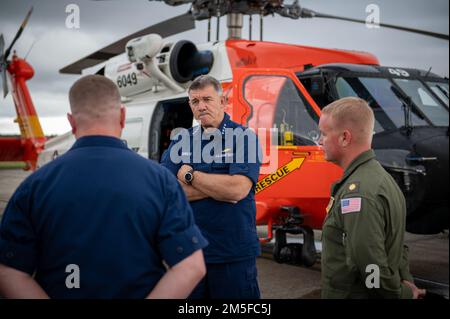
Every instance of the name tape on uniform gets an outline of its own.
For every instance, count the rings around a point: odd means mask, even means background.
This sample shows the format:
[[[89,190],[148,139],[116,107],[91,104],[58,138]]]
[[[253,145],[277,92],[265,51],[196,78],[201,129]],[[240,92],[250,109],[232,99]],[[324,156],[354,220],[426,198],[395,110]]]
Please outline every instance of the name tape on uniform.
[[[255,193],[257,194],[267,188],[271,186],[297,169],[299,169],[304,162],[305,158],[295,158],[285,165],[279,168],[275,173],[269,174],[258,182],[256,185]]]

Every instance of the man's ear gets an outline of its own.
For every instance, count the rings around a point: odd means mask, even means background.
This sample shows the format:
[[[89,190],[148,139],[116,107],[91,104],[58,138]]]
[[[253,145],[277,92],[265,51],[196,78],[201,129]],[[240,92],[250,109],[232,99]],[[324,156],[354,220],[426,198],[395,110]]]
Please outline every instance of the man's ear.
[[[221,107],[223,109],[225,109],[227,102],[227,96],[226,98],[223,94],[220,99]]]
[[[124,105],[121,105],[120,112],[120,125],[122,129],[123,129],[125,125],[126,115],[126,109]]]
[[[341,142],[343,147],[345,147],[349,146],[352,140],[352,135],[350,131],[348,130],[344,130],[341,136]]]
[[[72,134],[75,135],[77,131],[77,128],[76,121],[73,115],[69,113],[67,113],[67,118],[69,122],[72,129]]]

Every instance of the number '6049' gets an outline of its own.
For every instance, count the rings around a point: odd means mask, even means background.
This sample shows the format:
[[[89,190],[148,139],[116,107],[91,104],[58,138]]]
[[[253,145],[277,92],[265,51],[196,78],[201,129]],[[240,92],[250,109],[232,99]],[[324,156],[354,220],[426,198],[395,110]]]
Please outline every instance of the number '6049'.
[[[130,74],[119,76],[117,78],[117,84],[119,88],[125,87],[138,84],[137,83],[137,78],[136,73],[132,73]]]

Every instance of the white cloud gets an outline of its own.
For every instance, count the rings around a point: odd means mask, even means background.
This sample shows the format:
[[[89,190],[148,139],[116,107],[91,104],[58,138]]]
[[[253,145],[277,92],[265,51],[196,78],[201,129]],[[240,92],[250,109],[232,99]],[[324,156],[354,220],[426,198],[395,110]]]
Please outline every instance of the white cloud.
[[[40,117],[39,119],[43,130],[45,135],[59,135],[64,133],[70,130],[70,125],[65,117]],[[18,125],[14,121],[15,118],[4,117],[6,118],[0,118],[0,135],[16,135],[21,134]]]
[[[67,94],[53,91],[50,87],[48,91],[38,91],[38,92],[30,90],[33,103],[35,107],[38,116],[61,116],[66,114],[69,110],[69,104]],[[10,117],[15,116],[15,109],[12,98],[9,94],[1,104],[1,110],[0,115]]]
[[[115,40],[115,36],[106,32],[94,32],[82,29],[73,29],[59,28],[61,29],[48,30],[39,37],[30,55],[30,61],[41,69],[48,71],[53,70],[57,73],[59,69],[95,51],[100,48],[98,39],[102,39],[102,42],[108,43]]]

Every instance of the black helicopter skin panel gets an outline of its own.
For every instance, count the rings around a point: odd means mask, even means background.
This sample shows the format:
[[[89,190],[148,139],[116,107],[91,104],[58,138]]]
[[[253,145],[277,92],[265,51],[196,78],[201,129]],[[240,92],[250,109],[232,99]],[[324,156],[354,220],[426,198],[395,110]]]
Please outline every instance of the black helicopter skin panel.
[[[431,134],[427,137],[423,136],[423,138],[417,140],[414,144],[414,152],[413,154],[419,157],[428,158],[429,160],[423,162],[423,164],[426,168],[427,174],[427,178],[429,187],[427,187],[428,198],[438,200],[447,198],[449,187],[449,136],[444,131],[443,134]],[[433,158],[437,158],[434,161]]]
[[[325,64],[309,69],[306,71],[296,74],[300,77],[308,77],[306,76],[317,74],[321,71],[327,72],[346,72],[357,73],[357,76],[380,76],[390,78],[406,78],[401,74],[396,74],[389,70],[398,70],[399,68],[395,67],[382,66],[370,65],[356,64],[340,63],[333,63],[331,64]],[[426,78],[430,80],[436,80],[440,82],[444,82],[448,83],[448,79],[440,77],[440,76],[429,71],[422,70],[418,69],[406,68],[400,68],[402,71],[406,71],[408,75],[405,77],[414,79],[419,78],[423,80]]]

